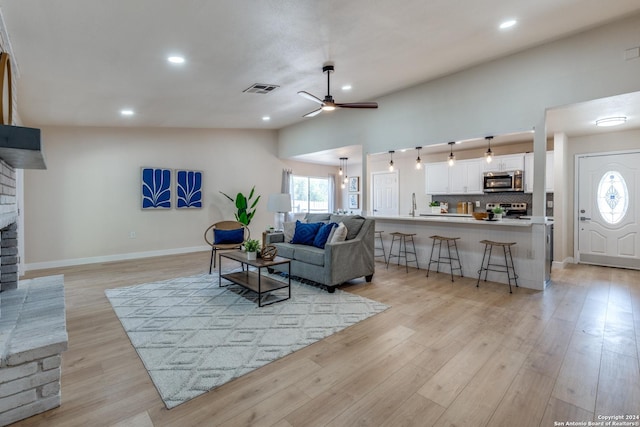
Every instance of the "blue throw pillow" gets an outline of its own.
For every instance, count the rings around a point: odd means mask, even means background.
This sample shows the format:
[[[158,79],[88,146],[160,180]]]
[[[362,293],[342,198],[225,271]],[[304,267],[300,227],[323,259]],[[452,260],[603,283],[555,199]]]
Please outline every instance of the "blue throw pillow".
[[[313,242],[313,246],[315,246],[319,248],[324,249],[328,238],[332,231],[334,227],[338,227],[336,223],[329,223],[321,226],[317,233]]]
[[[214,244],[241,244],[244,240],[244,229],[240,228],[239,229],[227,230],[218,229],[214,229]]]
[[[294,235],[290,243],[297,244],[309,245],[313,245],[314,240],[317,233],[321,226],[325,224],[321,223],[303,223],[298,220],[296,224]]]

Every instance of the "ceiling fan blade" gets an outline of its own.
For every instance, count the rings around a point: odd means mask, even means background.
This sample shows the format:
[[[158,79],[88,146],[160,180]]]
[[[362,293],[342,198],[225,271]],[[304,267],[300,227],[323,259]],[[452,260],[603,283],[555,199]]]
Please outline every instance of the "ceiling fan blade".
[[[377,102],[358,102],[354,103],[336,103],[335,105],[336,107],[345,108],[370,108],[374,109],[379,107],[378,106]]]
[[[307,118],[316,116],[317,115],[321,112],[322,112],[322,108],[317,108],[319,109],[310,112],[302,116],[303,117]]]
[[[299,95],[307,99],[320,104],[323,105],[324,103],[322,100],[311,94],[305,91],[301,91],[297,92]]]

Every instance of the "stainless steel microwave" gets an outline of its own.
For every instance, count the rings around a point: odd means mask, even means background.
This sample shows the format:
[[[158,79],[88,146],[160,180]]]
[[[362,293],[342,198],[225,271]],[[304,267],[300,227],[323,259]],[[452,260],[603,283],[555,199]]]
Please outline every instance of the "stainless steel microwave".
[[[513,171],[487,172],[483,174],[483,192],[523,192],[524,190],[523,171],[519,170]]]

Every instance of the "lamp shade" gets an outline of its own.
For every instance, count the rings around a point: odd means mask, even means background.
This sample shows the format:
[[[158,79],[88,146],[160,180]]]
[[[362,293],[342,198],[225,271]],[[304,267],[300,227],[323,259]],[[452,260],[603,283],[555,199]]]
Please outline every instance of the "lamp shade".
[[[277,193],[269,195],[267,206],[267,210],[271,212],[282,213],[290,212],[292,207],[291,202],[291,198],[290,194],[286,193]]]

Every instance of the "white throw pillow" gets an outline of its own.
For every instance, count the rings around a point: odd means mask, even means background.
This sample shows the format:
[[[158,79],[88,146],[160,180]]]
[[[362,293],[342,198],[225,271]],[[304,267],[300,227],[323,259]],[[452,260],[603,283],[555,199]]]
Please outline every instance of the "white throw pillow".
[[[284,238],[284,242],[289,243],[293,238],[295,231],[296,222],[284,222],[283,226]]]
[[[332,243],[345,241],[347,234],[348,231],[346,227],[343,222],[340,222],[337,227],[333,230],[333,234],[330,241]]]

